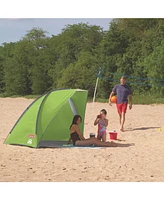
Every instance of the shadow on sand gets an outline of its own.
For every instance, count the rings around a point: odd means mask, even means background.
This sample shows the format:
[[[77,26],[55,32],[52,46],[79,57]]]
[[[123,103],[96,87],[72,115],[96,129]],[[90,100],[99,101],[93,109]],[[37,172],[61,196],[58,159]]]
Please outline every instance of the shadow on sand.
[[[136,128],[132,129],[133,131],[136,130],[143,130],[154,129],[161,128],[159,127],[139,127],[141,128]]]
[[[126,144],[120,143],[116,143],[112,141],[113,142],[109,142],[111,143],[111,147],[126,147],[135,146],[135,144],[133,143]]]
[[[127,141],[122,139],[117,139],[117,141],[125,141],[123,142]]]
[[[135,144],[133,143],[125,144],[117,143],[117,146],[115,147],[126,147],[135,146]]]

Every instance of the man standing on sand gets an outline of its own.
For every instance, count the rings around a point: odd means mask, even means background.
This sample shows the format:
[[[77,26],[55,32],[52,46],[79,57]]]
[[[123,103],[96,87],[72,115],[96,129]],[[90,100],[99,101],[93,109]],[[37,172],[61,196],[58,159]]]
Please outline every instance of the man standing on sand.
[[[124,76],[122,76],[120,80],[120,84],[115,85],[109,97],[109,105],[113,105],[111,103],[111,98],[116,92],[117,96],[117,100],[116,104],[119,116],[120,126],[120,131],[122,131],[123,133],[124,129],[123,128],[125,120],[125,116],[127,108],[128,102],[128,96],[129,98],[129,109],[132,109],[132,92],[128,85],[126,85],[126,77]]]

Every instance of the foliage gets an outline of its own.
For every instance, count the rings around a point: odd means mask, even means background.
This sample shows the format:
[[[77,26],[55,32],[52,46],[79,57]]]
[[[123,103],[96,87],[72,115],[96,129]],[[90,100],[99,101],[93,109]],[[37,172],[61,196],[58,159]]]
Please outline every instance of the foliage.
[[[99,81],[97,93],[97,98],[102,99],[107,99],[114,85],[118,83],[121,75],[126,74],[128,83],[134,92],[134,94],[150,94],[151,98],[154,93],[162,98],[164,94],[164,38],[164,19],[139,19],[113,19],[110,24],[108,31],[104,31],[101,27],[82,23],[66,26],[59,35],[47,36],[47,32],[40,28],[34,28],[28,31],[26,35],[19,41],[14,43],[4,43],[0,48],[0,93],[5,95],[39,95],[44,93],[53,88],[76,88],[87,89],[89,92],[89,97],[92,98],[99,68],[103,67]]]

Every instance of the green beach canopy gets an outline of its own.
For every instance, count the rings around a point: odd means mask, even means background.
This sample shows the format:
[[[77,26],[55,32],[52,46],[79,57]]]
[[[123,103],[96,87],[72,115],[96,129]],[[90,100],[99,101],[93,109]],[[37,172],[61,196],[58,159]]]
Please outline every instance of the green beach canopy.
[[[80,125],[80,129],[83,134],[84,126],[84,119],[88,92],[86,90],[74,89],[68,89],[64,90],[53,90],[41,96],[31,103],[23,113],[18,120],[10,132],[4,143],[7,144],[11,144],[27,146],[32,147],[40,147],[40,144],[47,144],[48,148],[48,142],[57,141],[68,141],[70,135],[69,128],[72,122],[73,116],[77,114],[81,116],[83,120]]]

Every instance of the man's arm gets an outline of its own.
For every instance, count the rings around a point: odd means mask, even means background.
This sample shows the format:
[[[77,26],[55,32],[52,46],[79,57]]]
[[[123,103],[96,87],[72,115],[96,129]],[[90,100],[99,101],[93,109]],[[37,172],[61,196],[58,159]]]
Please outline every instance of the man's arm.
[[[111,103],[111,98],[114,94],[114,92],[111,92],[110,96],[109,97],[109,105],[113,105]]]
[[[109,105],[111,106],[112,105],[111,98],[116,92],[117,88],[117,85],[115,85],[114,88],[113,87],[111,94],[110,92],[109,101]]]
[[[132,94],[130,94],[129,97],[129,109],[132,109]]]

